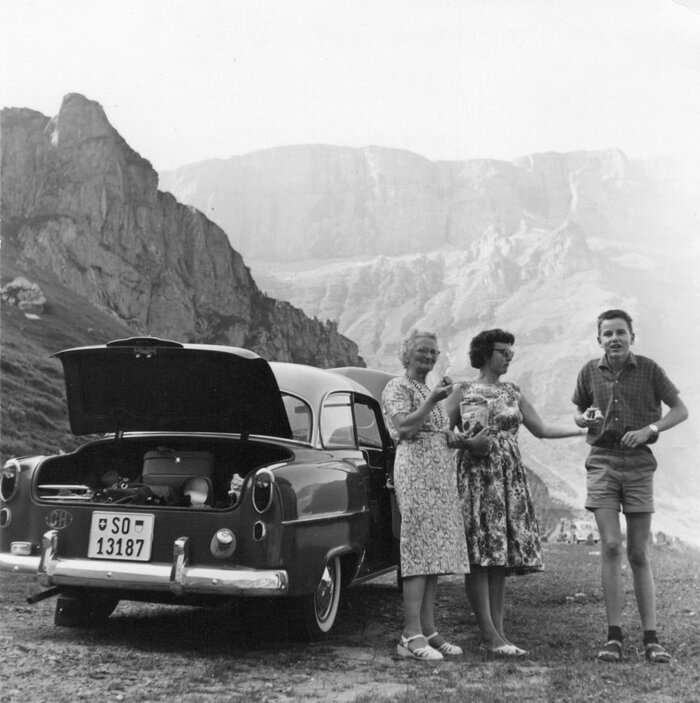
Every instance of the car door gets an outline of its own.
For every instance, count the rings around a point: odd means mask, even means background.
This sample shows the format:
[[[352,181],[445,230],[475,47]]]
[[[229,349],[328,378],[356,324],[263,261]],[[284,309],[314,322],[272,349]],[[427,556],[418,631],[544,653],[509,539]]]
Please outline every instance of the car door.
[[[384,423],[379,403],[373,398],[356,393],[353,396],[353,412],[358,444],[366,463],[365,478],[372,522],[371,533],[371,541],[366,556],[366,564],[372,570],[379,570],[397,563],[398,547],[398,531],[394,537],[395,517],[392,510],[393,489],[391,483],[395,450],[393,443]]]

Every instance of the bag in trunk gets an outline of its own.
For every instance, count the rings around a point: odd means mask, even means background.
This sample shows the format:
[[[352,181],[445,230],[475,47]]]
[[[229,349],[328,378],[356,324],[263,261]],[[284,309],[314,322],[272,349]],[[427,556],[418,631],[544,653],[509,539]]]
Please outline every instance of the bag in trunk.
[[[209,504],[212,496],[212,480],[214,465],[214,459],[212,453],[201,451],[181,451],[163,447],[145,453],[142,478],[144,484],[150,487],[152,491],[170,502],[181,502],[189,498],[192,505]]]

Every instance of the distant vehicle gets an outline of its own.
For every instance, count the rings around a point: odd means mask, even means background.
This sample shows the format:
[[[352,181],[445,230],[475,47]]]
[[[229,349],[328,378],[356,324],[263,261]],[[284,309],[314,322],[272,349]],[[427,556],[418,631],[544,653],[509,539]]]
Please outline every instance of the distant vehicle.
[[[134,338],[58,352],[65,374],[70,427],[74,434],[98,436],[69,454],[13,458],[0,471],[0,572],[35,574],[44,589],[32,601],[57,596],[54,624],[69,627],[96,626],[107,619],[121,599],[201,606],[233,598],[274,597],[286,601],[285,616],[292,619],[295,633],[303,639],[321,639],[334,626],[343,589],[398,568],[398,541],[392,526],[391,476],[395,449],[383,418],[379,397],[391,374],[367,369],[324,370],[298,364],[270,363],[249,350],[231,347],[187,344],[152,338]]]
[[[598,528],[594,522],[582,520],[572,521],[571,532],[571,542],[578,544],[582,543],[593,544],[597,544],[600,538]]]

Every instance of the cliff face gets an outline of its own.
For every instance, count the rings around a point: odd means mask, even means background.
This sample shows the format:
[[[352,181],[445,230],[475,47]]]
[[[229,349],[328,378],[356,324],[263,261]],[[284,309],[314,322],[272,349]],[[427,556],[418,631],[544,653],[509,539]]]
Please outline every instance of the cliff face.
[[[198,210],[178,203],[172,195],[157,191],[158,177],[149,162],[134,152],[109,123],[100,105],[73,93],[65,98],[58,115],[51,119],[28,109],[6,109],[2,111],[2,212],[4,237],[10,236],[26,266],[50,271],[62,284],[123,321],[137,334],[150,334],[185,341],[219,343],[250,348],[267,357],[285,361],[301,361],[322,366],[362,364],[355,344],[338,333],[335,324],[311,319],[289,304],[270,299],[259,290],[240,254],[233,250],[225,233]]]
[[[395,256],[411,252],[427,252],[444,245],[466,250],[489,230],[509,237],[525,227],[555,229],[570,223],[585,230],[589,236],[608,236],[623,226],[628,231],[635,214],[631,208],[645,182],[645,172],[618,151],[534,155],[511,162],[488,160],[433,162],[408,152],[376,147],[358,149],[319,145],[276,148],[218,161],[206,161],[161,174],[161,187],[202,210],[226,231],[235,247],[249,260],[282,261],[377,255]]]

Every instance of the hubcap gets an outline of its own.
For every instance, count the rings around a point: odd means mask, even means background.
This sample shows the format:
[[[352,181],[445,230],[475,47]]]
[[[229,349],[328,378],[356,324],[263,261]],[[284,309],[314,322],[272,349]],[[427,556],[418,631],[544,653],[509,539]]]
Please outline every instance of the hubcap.
[[[327,564],[324,570],[319,584],[316,590],[315,597],[316,612],[319,621],[323,622],[328,616],[332,607],[334,594],[334,568],[331,564]]]

